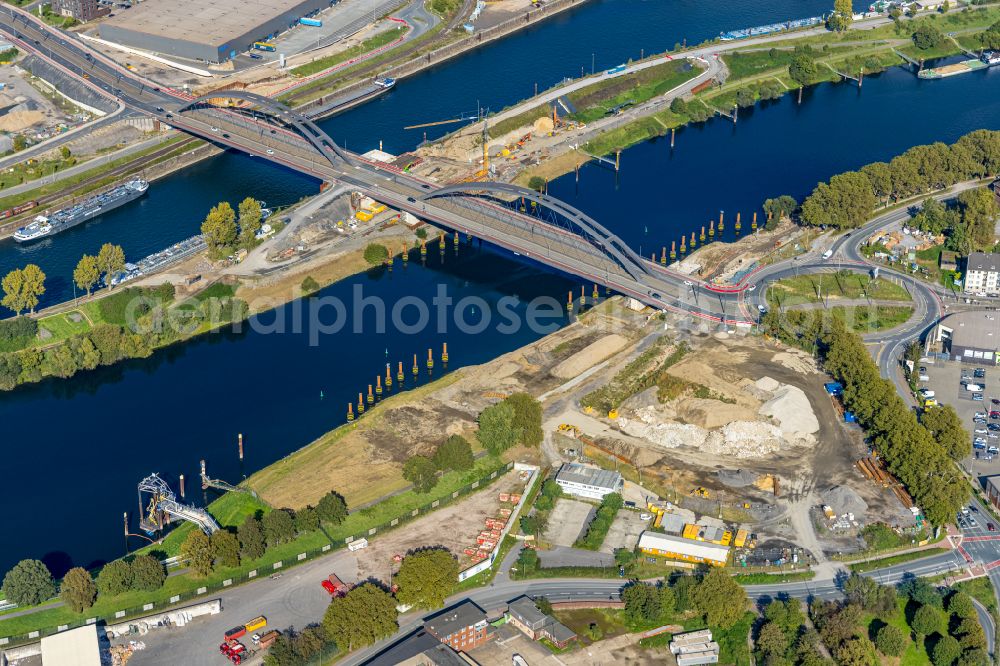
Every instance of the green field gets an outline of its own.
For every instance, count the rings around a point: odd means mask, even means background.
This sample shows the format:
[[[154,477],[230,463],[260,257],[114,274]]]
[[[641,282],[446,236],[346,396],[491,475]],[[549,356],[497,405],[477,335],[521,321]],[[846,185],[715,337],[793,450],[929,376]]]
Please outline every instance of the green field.
[[[873,300],[893,300],[907,302],[912,300],[905,288],[901,286],[883,279],[873,281],[865,274],[844,271],[839,273],[829,273],[805,275],[780,280],[769,288],[767,298],[771,307],[788,307],[805,303],[818,303],[828,299],[830,304],[835,304],[837,299],[845,299],[849,300],[867,298]]]
[[[851,330],[862,334],[871,333],[892,329],[905,323],[912,317],[913,308],[908,306],[872,306],[832,307],[833,316],[847,322]]]
[[[606,116],[613,107],[629,103],[636,105],[663,94],[700,74],[702,70],[694,67],[683,61],[672,61],[647,68],[632,74],[601,80],[590,86],[571,93],[567,96],[578,110],[570,118],[583,122],[590,122]]]
[[[407,29],[400,30],[392,29],[377,34],[348,49],[324,58],[318,59],[306,64],[294,68],[290,71],[294,76],[304,77],[312,75],[339,64],[376,50],[402,37],[406,34]]]

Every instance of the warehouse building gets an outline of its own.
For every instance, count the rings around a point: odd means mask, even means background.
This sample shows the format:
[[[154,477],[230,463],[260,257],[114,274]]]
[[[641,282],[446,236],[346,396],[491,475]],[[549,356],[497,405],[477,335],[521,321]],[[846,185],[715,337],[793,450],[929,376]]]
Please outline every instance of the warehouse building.
[[[212,63],[225,62],[250,49],[255,42],[266,42],[278,33],[295,26],[299,19],[331,6],[331,0],[146,0],[130,9],[120,12],[100,25],[99,36],[108,41],[161,55]]]
[[[556,481],[563,491],[576,496],[599,500],[610,493],[621,492],[623,488],[623,480],[620,473],[577,463],[564,463],[556,476]]]
[[[952,360],[981,365],[997,365],[997,354],[1000,349],[1000,320],[996,311],[968,311],[954,313],[942,319],[934,330],[932,340],[940,345],[941,350]]]
[[[729,553],[728,547],[711,543],[695,541],[676,536],[647,531],[643,531],[638,542],[638,547],[642,553],[671,559],[697,563],[706,563],[717,566],[725,566]]]

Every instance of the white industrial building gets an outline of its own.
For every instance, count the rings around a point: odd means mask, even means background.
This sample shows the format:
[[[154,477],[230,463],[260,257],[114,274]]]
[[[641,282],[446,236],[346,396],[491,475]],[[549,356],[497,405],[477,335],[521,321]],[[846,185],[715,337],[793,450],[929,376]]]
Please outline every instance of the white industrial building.
[[[564,463],[556,476],[556,481],[564,492],[581,497],[600,500],[606,495],[622,491],[624,481],[619,473],[577,463]]]
[[[656,532],[644,531],[639,538],[638,547],[642,553],[676,560],[680,560],[695,563],[705,563],[717,566],[724,566],[727,562],[729,554],[729,547]]]

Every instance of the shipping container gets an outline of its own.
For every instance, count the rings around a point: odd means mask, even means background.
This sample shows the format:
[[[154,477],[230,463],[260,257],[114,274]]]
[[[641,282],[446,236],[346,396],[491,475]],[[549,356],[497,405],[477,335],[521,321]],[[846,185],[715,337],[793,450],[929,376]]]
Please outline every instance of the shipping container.
[[[235,627],[227,631],[224,636],[225,636],[226,641],[234,640],[241,637],[246,634],[246,626],[238,626],[240,627]]]
[[[266,42],[256,42],[253,44],[253,48],[260,51],[273,52],[277,50],[274,44]]]

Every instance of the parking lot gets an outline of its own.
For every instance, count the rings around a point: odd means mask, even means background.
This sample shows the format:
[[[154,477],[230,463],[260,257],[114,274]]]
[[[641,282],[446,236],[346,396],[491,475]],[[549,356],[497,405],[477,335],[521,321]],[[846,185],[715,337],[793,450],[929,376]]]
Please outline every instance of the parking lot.
[[[622,508],[618,513],[608,532],[600,549],[603,553],[614,553],[615,549],[623,548],[630,551],[635,548],[642,532],[647,528],[650,521],[642,519],[639,512]]]
[[[1000,368],[940,361],[935,364],[922,362],[921,367],[927,370],[921,373],[929,379],[919,382],[921,388],[934,391],[934,398],[939,403],[953,406],[973,440],[979,438],[978,446],[969,457],[961,462],[962,466],[977,477],[983,477],[1000,474],[1000,418],[988,418],[990,411],[1000,411]],[[984,422],[975,422],[976,413],[988,415]],[[982,387],[981,391],[967,390],[968,383]],[[973,399],[977,393],[982,395],[982,401]],[[997,447],[992,454],[989,447]],[[976,377],[977,371],[984,376]]]
[[[559,498],[556,503],[550,515],[544,536],[544,540],[551,545],[571,547],[575,542],[589,521],[591,514],[597,510],[593,505],[581,501],[564,498]]]

